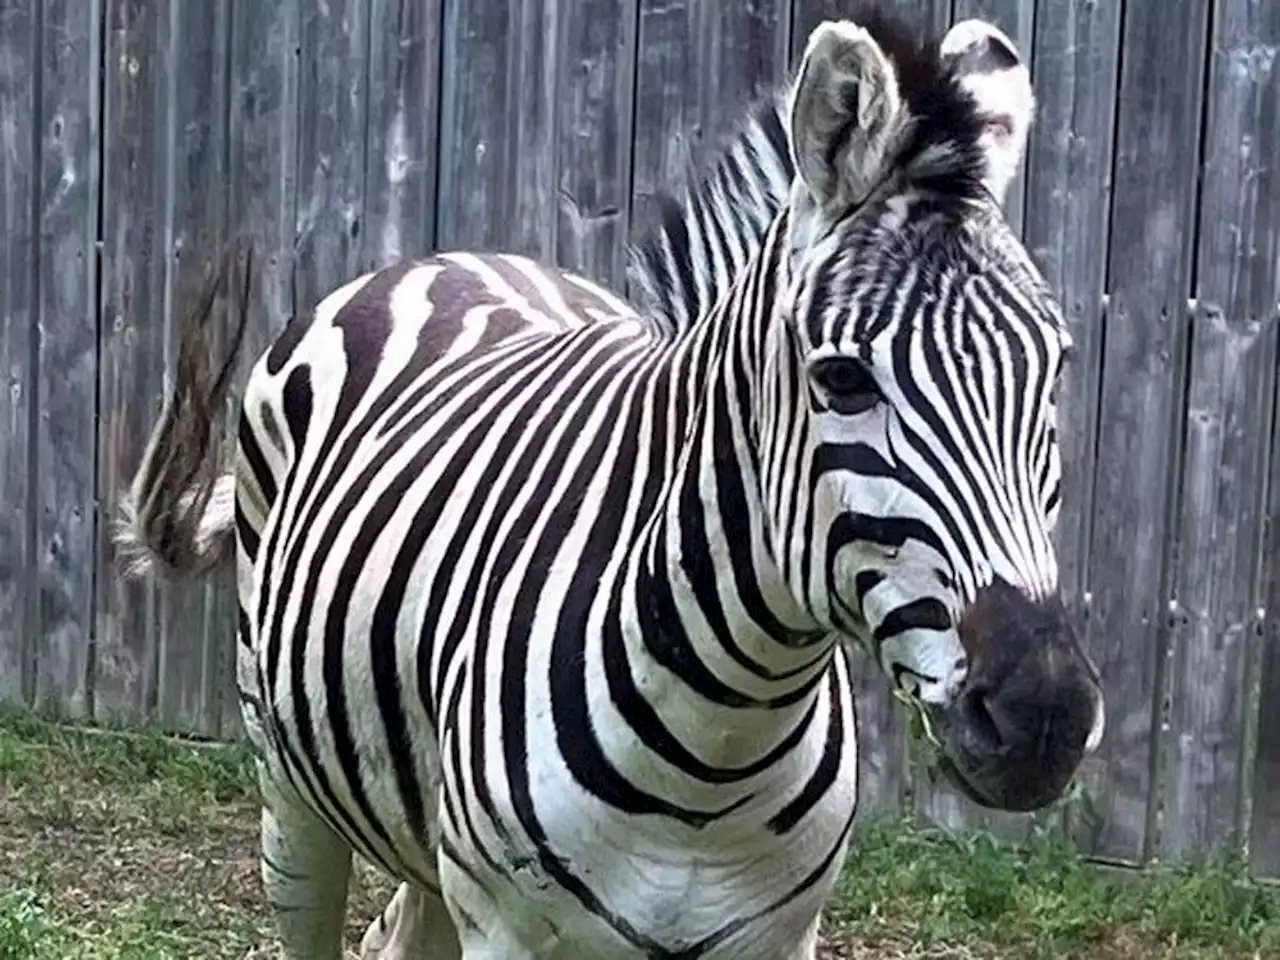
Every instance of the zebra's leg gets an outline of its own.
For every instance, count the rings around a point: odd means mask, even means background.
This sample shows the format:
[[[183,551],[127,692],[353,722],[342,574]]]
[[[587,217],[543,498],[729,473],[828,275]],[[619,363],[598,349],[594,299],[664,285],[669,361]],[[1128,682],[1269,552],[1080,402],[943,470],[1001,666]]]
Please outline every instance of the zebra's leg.
[[[352,854],[348,844],[286,788],[278,787],[260,762],[259,778],[263,801],[261,824],[261,872],[267,899],[274,914],[286,960],[341,960],[343,953],[342,935]]]
[[[502,903],[485,886],[478,876],[449,857],[442,846],[437,852],[437,875],[440,881],[443,901],[454,924],[464,960],[549,960],[557,955],[556,948],[562,945],[557,931],[551,924],[533,917],[519,915],[523,912],[510,901]]]
[[[791,955],[790,960],[816,960],[819,942],[819,934],[821,922],[821,913],[814,919],[797,949]]]
[[[362,939],[360,960],[457,960],[463,955],[453,922],[439,894],[403,881],[388,905],[370,925]]]

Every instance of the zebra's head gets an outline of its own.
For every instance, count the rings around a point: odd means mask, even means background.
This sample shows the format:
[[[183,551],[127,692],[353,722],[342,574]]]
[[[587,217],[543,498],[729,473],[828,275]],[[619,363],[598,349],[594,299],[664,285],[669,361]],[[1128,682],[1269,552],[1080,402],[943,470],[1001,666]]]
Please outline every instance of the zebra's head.
[[[808,507],[787,507],[786,482],[772,485],[784,570],[809,609],[830,628],[865,639],[893,683],[926,704],[942,740],[942,767],[961,789],[985,806],[1031,810],[1055,800],[1101,737],[1104,709],[1097,671],[1083,652],[1058,600],[1057,565],[1051,533],[1058,512],[1060,469],[1053,394],[1070,343],[1059,306],[1002,213],[1003,198],[1022,158],[1035,104],[1028,73],[1010,40],[989,24],[967,20],[939,42],[925,43],[892,22],[876,19],[824,23],[811,34],[790,95],[787,122],[795,178],[785,220],[786,283],[777,290],[765,375],[778,397],[773,457],[808,494]]]

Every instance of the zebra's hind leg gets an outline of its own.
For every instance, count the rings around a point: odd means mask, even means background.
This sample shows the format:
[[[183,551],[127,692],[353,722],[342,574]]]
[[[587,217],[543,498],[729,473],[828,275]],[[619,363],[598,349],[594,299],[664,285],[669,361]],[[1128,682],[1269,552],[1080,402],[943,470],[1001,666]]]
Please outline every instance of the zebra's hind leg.
[[[821,915],[819,914],[813,921],[806,934],[792,955],[791,960],[813,960],[817,957],[820,939]]]
[[[350,846],[287,789],[278,788],[267,772],[259,765],[259,778],[263,801],[261,824],[261,872],[268,901],[272,908],[286,960],[341,960],[343,953],[342,937],[348,884],[351,867]]]
[[[455,927],[439,894],[408,883],[401,884],[389,904],[367,929],[361,944],[360,960],[458,960],[462,954]]]

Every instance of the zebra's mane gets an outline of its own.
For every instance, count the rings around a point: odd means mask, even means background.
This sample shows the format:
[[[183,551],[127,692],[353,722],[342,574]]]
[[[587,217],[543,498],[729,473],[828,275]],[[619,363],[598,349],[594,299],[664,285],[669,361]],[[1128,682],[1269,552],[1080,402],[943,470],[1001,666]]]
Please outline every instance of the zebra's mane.
[[[629,271],[633,289],[652,316],[675,331],[686,329],[730,287],[737,272],[756,252],[769,225],[787,200],[794,172],[785,128],[785,88],[774,88],[756,99],[710,171],[697,178],[682,201],[668,191],[655,194],[660,219],[632,249]]]
[[[658,193],[659,221],[632,247],[628,271],[634,295],[654,319],[673,331],[685,330],[731,286],[737,272],[757,250],[768,227],[788,199],[795,171],[785,125],[792,78],[758,96],[709,171],[694,177],[681,202],[671,192]],[[979,141],[989,121],[980,114],[977,103],[960,83],[964,62],[944,61],[940,53],[941,37],[927,36],[887,11],[872,6],[849,16],[870,32],[896,67],[902,98],[912,118],[895,151],[894,166],[916,186],[940,197],[969,200],[985,195],[986,158]]]

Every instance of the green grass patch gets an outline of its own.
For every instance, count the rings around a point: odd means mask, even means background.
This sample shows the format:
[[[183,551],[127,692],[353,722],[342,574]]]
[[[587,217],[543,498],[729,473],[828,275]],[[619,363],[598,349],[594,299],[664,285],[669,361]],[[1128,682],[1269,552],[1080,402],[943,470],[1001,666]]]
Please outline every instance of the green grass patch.
[[[1015,844],[981,832],[957,833],[943,828],[890,822],[863,827],[830,914],[834,926],[859,937],[906,941],[921,949],[966,944],[981,954],[1035,958],[1125,956],[1143,957],[1240,958],[1280,956],[1280,891],[1246,881],[1239,871],[1222,866],[1182,871],[1157,871],[1143,877],[1123,877],[1089,864],[1078,856],[1060,829],[1041,828],[1027,843]]]
[[[242,960],[275,956],[272,932],[257,873],[258,810],[253,765],[243,749],[189,746],[154,735],[89,734],[22,717],[0,714],[0,960]],[[1223,866],[1122,880],[1081,861],[1060,831],[1043,827],[1025,844],[899,822],[860,825],[848,868],[829,909],[826,956],[862,960],[901,958],[1042,958],[1236,960],[1280,956],[1280,893],[1242,881],[1239,871]],[[361,867],[354,885],[347,944],[353,946],[392,890],[390,882]]]

